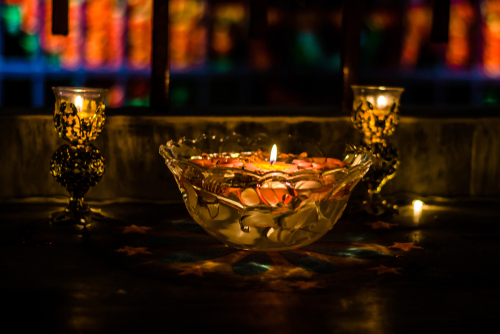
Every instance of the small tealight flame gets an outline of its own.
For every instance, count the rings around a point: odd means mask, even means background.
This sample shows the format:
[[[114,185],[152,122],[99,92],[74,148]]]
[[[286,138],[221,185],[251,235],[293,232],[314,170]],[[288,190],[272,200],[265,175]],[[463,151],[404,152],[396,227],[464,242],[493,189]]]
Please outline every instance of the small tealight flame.
[[[414,212],[421,212],[423,206],[423,202],[420,200],[414,200],[412,204],[413,204]]]
[[[412,202],[413,208],[413,217],[414,223],[419,223],[421,217],[423,204],[425,204],[420,200],[417,199]]]
[[[83,100],[81,96],[77,96],[75,100],[75,105],[78,111],[80,112],[82,109],[83,104]]]
[[[387,100],[384,95],[383,97],[382,95],[378,97],[377,102],[379,108],[385,108],[387,105]]]
[[[270,156],[270,160],[269,161],[271,165],[275,163],[277,160],[277,147],[275,143],[272,148]]]

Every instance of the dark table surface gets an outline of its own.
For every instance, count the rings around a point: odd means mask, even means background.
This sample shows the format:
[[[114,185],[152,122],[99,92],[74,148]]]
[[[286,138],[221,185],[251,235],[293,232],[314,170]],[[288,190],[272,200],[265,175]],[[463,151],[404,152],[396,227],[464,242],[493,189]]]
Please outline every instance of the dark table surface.
[[[497,333],[500,314],[500,207],[493,202],[464,202],[442,205],[426,205],[417,222],[410,207],[403,207],[398,216],[372,217],[359,213],[345,213],[331,232],[307,249],[288,252],[257,253],[228,249],[201,231],[188,215],[182,203],[168,204],[124,203],[97,205],[108,218],[93,223],[86,229],[72,225],[54,226],[47,217],[62,205],[51,202],[0,203],[0,236],[1,244],[0,299],[4,306],[1,315],[3,329],[12,328],[17,333],[32,331],[52,333],[94,332],[115,333],[142,333],[151,332],[174,333],[216,332],[253,333]],[[129,233],[123,228],[131,225],[152,227]],[[414,244],[408,251],[398,248],[396,243]],[[378,224],[379,228],[368,224],[379,221],[393,225]],[[373,268],[394,268],[384,273]]]

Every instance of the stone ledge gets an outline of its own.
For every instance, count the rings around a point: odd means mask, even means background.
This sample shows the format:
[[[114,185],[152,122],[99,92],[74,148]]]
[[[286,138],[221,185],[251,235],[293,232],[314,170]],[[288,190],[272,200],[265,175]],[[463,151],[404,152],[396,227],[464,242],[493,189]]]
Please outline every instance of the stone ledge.
[[[345,144],[359,141],[362,136],[353,129],[349,117],[207,117],[153,116],[108,116],[104,131],[94,144],[99,148],[106,159],[107,169],[102,181],[87,193],[89,199],[102,200],[124,197],[151,200],[177,201],[181,199],[176,183],[158,152],[159,145],[171,139],[176,139],[183,136],[195,138],[202,134],[215,135],[235,132],[246,135],[259,132],[308,136],[320,143],[324,152],[336,156],[340,155]],[[390,139],[400,150],[401,163],[397,176],[385,185],[384,194],[415,193],[425,196],[464,197],[500,197],[500,118],[451,118],[425,119],[410,117],[402,117],[400,126]],[[0,144],[1,150],[0,199],[66,195],[65,190],[49,175],[49,162],[53,152],[65,142],[55,134],[52,116],[25,116],[0,116]]]

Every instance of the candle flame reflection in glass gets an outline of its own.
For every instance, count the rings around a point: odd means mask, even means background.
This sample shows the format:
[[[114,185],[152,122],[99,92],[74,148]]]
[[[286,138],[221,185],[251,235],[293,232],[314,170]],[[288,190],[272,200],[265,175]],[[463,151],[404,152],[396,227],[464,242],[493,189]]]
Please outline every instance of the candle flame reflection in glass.
[[[269,161],[271,165],[275,163],[277,160],[277,147],[275,143],[272,148],[270,156],[270,160]]]

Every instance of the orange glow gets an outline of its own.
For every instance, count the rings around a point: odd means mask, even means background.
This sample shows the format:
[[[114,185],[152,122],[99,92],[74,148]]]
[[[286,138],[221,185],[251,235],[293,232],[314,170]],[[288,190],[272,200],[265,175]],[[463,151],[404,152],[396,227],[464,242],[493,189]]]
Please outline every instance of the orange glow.
[[[414,67],[417,63],[423,43],[429,39],[432,15],[430,7],[419,4],[408,8],[406,15],[406,24],[407,26],[403,42],[403,46],[401,60],[401,65],[404,67]]]
[[[81,36],[82,14],[82,6],[81,1],[75,0],[70,0],[69,7],[69,32],[68,36],[52,35],[52,0],[45,0],[43,29],[41,39],[40,37],[42,50],[53,55],[60,55],[61,65],[63,68],[72,69],[78,66],[82,59],[81,52],[82,34]]]
[[[126,4],[122,2],[111,0],[87,0],[86,15],[86,24],[85,55],[86,65],[91,68],[106,65],[118,67],[122,64],[124,56],[123,47],[123,37],[125,28],[123,20],[126,8]]]
[[[370,14],[367,20],[368,27],[372,30],[385,30],[389,29],[396,24],[397,19],[394,13],[390,12],[386,10],[382,9],[383,10],[377,10]]]
[[[126,17],[126,11],[127,7],[125,2],[118,1],[114,1],[114,5],[111,10],[111,16],[108,27],[109,31],[108,39],[107,52],[108,64],[117,68],[122,65],[125,57],[124,50],[124,39],[126,22],[124,18]],[[145,36],[142,38],[149,37],[150,36]]]
[[[214,9],[214,14],[215,22],[213,27],[212,42],[212,48],[220,57],[228,54],[234,48],[235,44],[230,33],[231,30],[234,25],[240,25],[244,23],[245,15],[245,8],[242,3],[225,3],[221,4],[215,4]]]
[[[106,59],[106,50],[108,42],[108,36],[107,36],[109,19],[103,19],[104,17],[109,18],[111,13],[111,0],[87,0],[86,19],[85,57],[86,63],[90,68],[99,66],[104,64]]]
[[[134,68],[147,68],[150,66],[151,58],[151,47],[152,43],[151,39],[152,33],[152,0],[128,0],[129,11],[128,28],[128,57],[129,65]]]
[[[250,40],[250,46],[249,50],[250,52],[250,61],[253,68],[260,70],[265,70],[269,69],[272,65],[272,59],[266,41],[257,39],[253,40]]]
[[[451,6],[450,18],[449,41],[447,48],[446,59],[447,65],[453,68],[459,68],[467,66],[470,62],[471,48],[471,36],[473,25],[475,22],[475,13],[474,9],[469,1],[464,0],[462,1],[453,3]]]
[[[5,5],[13,5],[17,6],[22,14],[21,30],[29,34],[36,34],[38,29],[39,20],[38,19],[38,13],[40,4],[40,0],[4,0]]]
[[[274,7],[270,6],[268,7],[267,16],[267,20],[268,26],[271,26],[279,24],[282,20],[283,13],[282,12],[278,7]]]
[[[62,67],[68,69],[72,69],[78,67],[82,60],[82,56],[81,49],[83,39],[82,32],[83,19],[82,4],[80,1],[74,1],[70,1],[69,10],[69,33],[65,41],[65,47],[61,55],[61,62]]]
[[[483,21],[485,22],[483,26],[483,38],[484,42],[483,47],[483,65],[485,74],[490,77],[500,77],[500,0],[484,0],[482,8]]]
[[[66,41],[67,37],[58,35],[52,35],[52,0],[44,0],[45,5],[44,9],[44,18],[43,35],[41,39],[41,45],[43,50],[50,54],[59,54],[64,49],[66,45]]]
[[[183,70],[204,65],[206,58],[206,54],[207,32],[202,21],[206,13],[206,3],[202,0],[170,0],[169,16],[170,18],[170,29],[169,33],[170,43],[171,68],[175,70]]]

